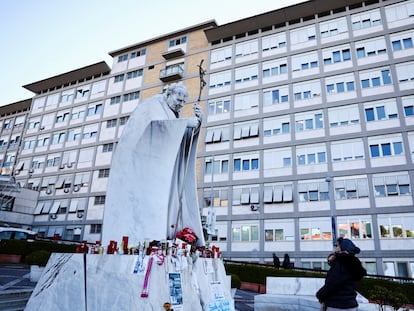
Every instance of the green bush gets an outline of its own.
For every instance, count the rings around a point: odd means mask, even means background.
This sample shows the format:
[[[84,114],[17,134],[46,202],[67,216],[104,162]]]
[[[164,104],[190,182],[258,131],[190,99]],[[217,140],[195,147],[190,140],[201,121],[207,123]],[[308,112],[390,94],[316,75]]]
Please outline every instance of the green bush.
[[[0,254],[12,254],[26,256],[36,251],[43,250],[49,251],[51,253],[55,252],[56,253],[74,253],[76,249],[77,244],[62,244],[54,242],[44,241],[36,241],[30,242],[23,240],[6,240],[2,239],[4,240],[0,240]]]
[[[241,264],[225,263],[226,274],[229,274],[238,276],[241,282],[248,282],[262,284],[266,284],[266,277],[300,277],[325,278],[325,272],[314,272],[300,271],[292,269],[276,269],[270,266],[264,266],[249,264]],[[373,287],[379,286],[391,292],[397,297],[397,301],[390,301],[390,305],[396,305],[408,297],[408,303],[414,304],[414,283],[401,283],[390,281],[384,279],[372,278],[366,278],[362,279],[359,283],[358,292],[369,300],[376,300],[371,298]],[[396,293],[402,294],[397,296]]]
[[[35,251],[26,256],[25,261],[25,263],[29,265],[33,265],[46,266],[51,254],[51,252],[46,250],[37,250],[39,251]]]
[[[239,276],[235,274],[231,274],[231,288],[238,288],[238,290],[241,286],[241,282]]]

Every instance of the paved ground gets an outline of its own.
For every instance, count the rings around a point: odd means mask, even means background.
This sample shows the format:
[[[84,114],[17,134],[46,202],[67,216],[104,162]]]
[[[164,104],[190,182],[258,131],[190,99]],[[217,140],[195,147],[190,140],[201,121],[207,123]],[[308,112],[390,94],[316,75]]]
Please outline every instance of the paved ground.
[[[34,289],[36,283],[30,281],[30,272],[29,267],[25,265],[13,264],[0,264],[0,293],[7,290],[8,291],[12,290],[17,291],[17,290]]]

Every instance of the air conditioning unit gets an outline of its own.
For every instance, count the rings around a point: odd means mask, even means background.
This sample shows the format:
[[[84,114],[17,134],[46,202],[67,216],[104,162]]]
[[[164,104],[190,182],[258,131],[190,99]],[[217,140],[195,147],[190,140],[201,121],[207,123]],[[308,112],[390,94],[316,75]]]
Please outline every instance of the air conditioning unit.
[[[54,220],[57,219],[57,215],[55,214],[50,214],[50,218]]]
[[[68,188],[64,188],[63,192],[64,190],[64,193],[69,193],[70,189]]]
[[[34,169],[32,167],[30,170],[29,168],[29,173],[34,173]]]
[[[51,193],[52,195],[52,189],[48,188],[46,191],[46,194],[50,195]]]

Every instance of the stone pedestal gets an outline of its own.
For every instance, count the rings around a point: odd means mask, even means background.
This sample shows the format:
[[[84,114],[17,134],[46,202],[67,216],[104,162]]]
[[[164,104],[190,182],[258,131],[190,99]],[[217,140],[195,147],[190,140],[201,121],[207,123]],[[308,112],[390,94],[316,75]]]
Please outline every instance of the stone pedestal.
[[[171,306],[175,311],[234,310],[234,302],[231,295],[230,286],[230,277],[226,276],[223,262],[219,259],[205,258],[199,258],[192,264],[191,258],[184,258],[188,264],[175,264],[175,258],[169,256],[165,257],[163,264],[159,265],[155,256],[153,262],[148,285],[149,292],[146,298],[141,297],[146,270],[138,269],[137,260],[143,258],[136,255],[99,255],[69,254],[52,254],[48,263],[27,304],[26,311],[43,310],[86,310],[90,311],[117,310],[163,310],[163,304],[167,302],[175,303],[171,296],[174,292],[182,297],[182,304]],[[179,279],[181,284],[175,284],[178,279],[172,280],[170,276],[171,273]]]
[[[266,285],[267,290],[266,294],[255,296],[254,305],[254,311],[280,311],[284,310],[311,311],[316,311],[320,310],[320,305],[315,295],[319,288],[323,285],[325,280],[322,278],[311,278],[289,277],[267,277],[266,281]],[[365,298],[358,294],[357,299],[359,305],[358,310],[365,311],[372,311],[377,310],[376,305],[370,304]]]

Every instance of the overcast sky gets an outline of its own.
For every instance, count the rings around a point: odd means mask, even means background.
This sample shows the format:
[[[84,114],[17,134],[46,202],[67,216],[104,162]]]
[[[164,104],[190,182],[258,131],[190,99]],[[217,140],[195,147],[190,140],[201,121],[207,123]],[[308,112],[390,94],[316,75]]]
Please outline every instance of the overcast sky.
[[[204,1],[186,0],[165,1],[160,0],[69,0],[0,0],[0,66],[2,73],[0,88],[0,106],[33,97],[33,93],[21,86],[102,61],[106,61],[112,67],[112,59],[107,53],[121,48],[201,23],[212,20],[221,25],[244,18],[303,2],[304,0],[213,0]]]

